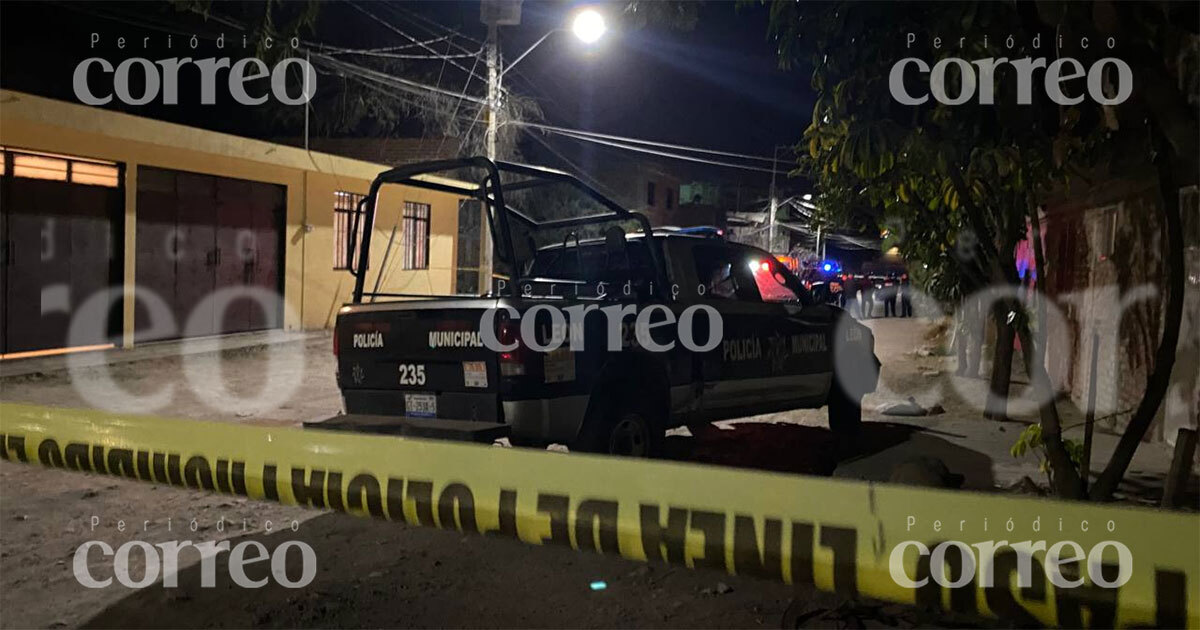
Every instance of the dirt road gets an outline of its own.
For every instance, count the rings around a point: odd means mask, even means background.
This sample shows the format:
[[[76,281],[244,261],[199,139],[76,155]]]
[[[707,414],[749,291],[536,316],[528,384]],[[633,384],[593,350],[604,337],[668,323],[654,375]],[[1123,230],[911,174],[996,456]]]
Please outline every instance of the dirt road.
[[[711,572],[653,566],[555,548],[528,547],[514,542],[398,525],[140,483],[0,462],[0,627],[278,627],[311,626],[470,627],[780,627],[814,612],[839,607],[838,599],[809,590]],[[168,357],[111,366],[108,378],[102,368],[0,379],[0,399],[70,407],[104,406],[145,413],[121,393],[143,396],[171,389],[163,415],[230,422],[293,425],[334,414],[340,409],[328,337],[302,341],[301,359],[275,365],[296,388],[281,405],[239,416],[220,409],[226,398],[256,392],[269,359],[268,350],[241,349],[222,355],[219,378],[195,389],[184,375],[190,358]],[[88,540],[102,541],[115,548],[133,539],[155,543],[178,540],[261,540],[270,550],[287,539],[308,542],[316,552],[319,569],[310,587],[294,590],[272,584],[259,590],[234,586],[223,558],[218,564],[216,588],[201,587],[199,563],[191,559],[182,568],[177,588],[83,588],[72,569],[75,550]],[[724,422],[696,436],[674,435],[668,440],[671,458],[824,476],[850,469],[853,477],[885,476],[886,470],[834,460],[823,409]],[[944,369],[942,358],[911,355],[925,325],[915,320],[872,320],[884,369],[883,383],[891,391],[928,391],[929,372]],[[864,453],[890,453],[901,444],[913,444],[918,427],[868,412]],[[838,615],[860,615],[867,626],[910,626],[922,622],[902,606],[838,608]],[[961,465],[983,471],[969,474],[969,486],[990,489],[994,483],[991,458],[973,455]],[[89,566],[98,579],[113,576],[113,561],[93,552]],[[950,416],[976,417],[964,404],[944,400]],[[833,623],[829,612],[808,617],[806,623],[818,628]],[[141,576],[140,553],[131,558],[131,574]],[[896,394],[868,396],[868,408]],[[98,401],[87,393],[89,386],[105,397]]]

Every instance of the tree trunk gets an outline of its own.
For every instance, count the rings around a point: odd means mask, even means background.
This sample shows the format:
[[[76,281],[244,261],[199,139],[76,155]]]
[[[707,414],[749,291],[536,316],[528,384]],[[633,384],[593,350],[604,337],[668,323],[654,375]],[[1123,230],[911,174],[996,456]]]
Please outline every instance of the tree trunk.
[[[1118,444],[1109,462],[1092,488],[1091,495],[1094,500],[1109,501],[1123,477],[1137,448],[1147,432],[1169,388],[1171,375],[1175,362],[1184,302],[1185,274],[1182,228],[1178,186],[1175,181],[1173,148],[1162,135],[1156,124],[1151,123],[1151,133],[1158,156],[1156,163],[1167,241],[1168,292],[1162,337],[1155,356],[1153,373],[1148,377],[1145,393]]]
[[[985,418],[1000,421],[1007,420],[1007,400],[1011,390],[1014,343],[1016,336],[1016,328],[1019,324],[1020,315],[1010,320],[1010,313],[1020,313],[1023,307],[1017,300],[1000,299],[993,302],[991,309],[992,318],[996,326],[996,342],[993,351],[993,361],[984,413]],[[1005,238],[998,249],[992,267],[992,281],[996,287],[1016,287],[1016,265],[1013,253],[1016,244]]]
[[[1071,499],[1084,499],[1085,495],[1082,475],[1088,473],[1077,468],[1067,452],[1061,436],[1061,423],[1056,404],[1056,400],[1044,362],[1046,335],[1045,307],[1043,302],[1046,298],[1046,266],[1038,206],[1030,196],[1029,209],[1032,231],[1031,236],[1036,265],[1035,284],[1038,294],[1038,302],[1036,335],[1026,326],[1021,328],[1019,334],[1026,361],[1027,373],[1038,399],[1046,401],[1039,410],[1039,416],[1053,479],[1053,490],[1058,497]]]
[[[1049,378],[1042,363],[1032,362],[1030,381],[1039,400],[1047,401],[1039,408],[1040,423],[1042,427],[1042,436],[1050,466],[1053,473],[1053,490],[1058,497],[1068,499],[1085,499],[1080,474],[1061,440],[1062,430],[1054,395],[1050,388]],[[1035,348],[1035,342],[1032,334],[1027,326],[1019,326],[1018,332],[1024,348]]]
[[[1002,302],[997,302],[991,309],[993,320],[996,326],[996,342],[993,351],[992,368],[985,406],[984,417],[992,420],[1003,421],[1007,420],[1007,400],[1010,392],[1015,333],[1013,326],[1007,323],[1008,307]]]

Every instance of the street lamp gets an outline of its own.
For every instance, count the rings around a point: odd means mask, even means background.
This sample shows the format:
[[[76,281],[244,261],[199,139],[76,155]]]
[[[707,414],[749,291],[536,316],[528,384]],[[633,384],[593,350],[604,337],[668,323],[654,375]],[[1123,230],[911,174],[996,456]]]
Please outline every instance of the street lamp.
[[[607,30],[604,18],[596,9],[586,8],[577,13],[572,23],[572,31],[578,39],[585,43],[590,44],[594,43],[600,39]]]
[[[488,35],[486,43],[487,85],[487,106],[488,112],[485,139],[487,157],[494,162],[497,158],[497,138],[499,126],[501,83],[503,75],[512,69],[551,35],[567,29],[561,27],[552,29],[536,41],[512,62],[501,70],[500,63],[498,29],[499,25],[514,25],[520,23],[520,0],[490,0],[494,7],[503,10],[493,15],[484,9],[484,20],[488,25]],[[572,20],[570,30],[585,44],[593,44],[602,38],[607,29],[603,15],[597,9],[586,7],[577,11]],[[483,230],[483,264],[480,272],[486,278],[490,291],[492,268],[491,270],[492,247],[490,231]],[[480,6],[485,9],[491,6],[487,0]],[[499,17],[500,13],[505,13],[504,17]]]
[[[582,42],[589,45],[595,43],[601,39],[607,31],[606,21],[600,12],[592,8],[586,8],[577,12],[571,22],[570,31]],[[535,49],[552,35],[567,29],[561,27],[550,30],[536,41],[512,62],[503,68],[498,75],[499,80]],[[498,46],[498,41],[494,43],[489,39],[489,45]],[[500,90],[497,86],[497,95]]]

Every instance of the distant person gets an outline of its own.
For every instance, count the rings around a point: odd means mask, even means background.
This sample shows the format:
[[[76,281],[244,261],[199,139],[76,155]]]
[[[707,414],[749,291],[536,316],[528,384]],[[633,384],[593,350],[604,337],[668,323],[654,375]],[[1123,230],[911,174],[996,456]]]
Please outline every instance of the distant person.
[[[874,291],[875,291],[874,282],[869,276],[865,276],[862,281],[861,290],[860,315],[864,319],[873,317],[873,313]]]
[[[844,278],[843,283],[844,309],[853,315],[857,309],[859,317],[861,320],[861,307],[858,299],[859,283],[854,275],[848,273]]]
[[[896,279],[890,276],[885,282],[884,286],[880,293],[884,303],[885,317],[892,317],[896,316],[896,306],[897,290]]]
[[[900,279],[899,294],[901,305],[901,317],[912,317],[913,313],[911,299],[911,282],[907,273],[901,275]]]

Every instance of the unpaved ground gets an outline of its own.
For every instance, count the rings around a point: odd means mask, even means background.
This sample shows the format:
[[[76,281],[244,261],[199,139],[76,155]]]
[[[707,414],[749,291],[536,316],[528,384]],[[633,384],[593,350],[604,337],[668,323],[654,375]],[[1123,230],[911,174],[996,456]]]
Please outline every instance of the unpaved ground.
[[[838,605],[836,598],[776,584],[704,571],[690,571],[442,531],[404,526],[135,482],[0,462],[0,626],[219,627],[365,626],[446,627],[776,627]],[[668,441],[671,458],[811,474],[886,479],[893,460],[907,452],[934,452],[967,477],[967,487],[990,490],[1013,476],[1036,470],[1036,462],[1013,462],[1005,453],[1022,426],[983,425],[967,397],[937,394],[930,385],[948,378],[944,358],[909,355],[921,345],[925,324],[916,320],[874,320],[886,392],[868,397],[868,407],[911,391],[922,404],[942,403],[948,411],[942,416],[904,420],[867,413],[862,458],[835,461],[823,410],[792,412],[723,423],[692,437],[676,435]],[[158,414],[229,422],[291,425],[332,415],[340,409],[328,337],[291,344],[300,349],[269,369],[297,386],[280,405],[246,411],[233,397],[255,394],[267,369],[267,350],[241,349],[220,356],[221,379],[204,376],[205,357],[169,357],[108,367],[115,390],[98,369],[0,379],[0,399],[72,407],[102,406],[145,413],[145,400],[121,399],[170,390]],[[269,550],[288,539],[312,544],[320,564],[316,579],[308,588],[293,590],[274,585],[252,591],[233,586],[223,556],[217,567],[217,588],[199,588],[200,568],[193,560],[181,570],[179,588],[83,588],[72,574],[72,558],[78,545],[96,539],[116,547],[128,541],[247,539],[262,540]],[[929,624],[902,607],[852,608],[868,626]],[[92,553],[96,578],[112,576],[112,562]],[[818,615],[807,620],[814,628],[828,625],[832,620]],[[131,574],[142,575],[135,553]],[[598,580],[607,584],[603,591],[590,588]],[[185,365],[198,372],[188,382]]]

